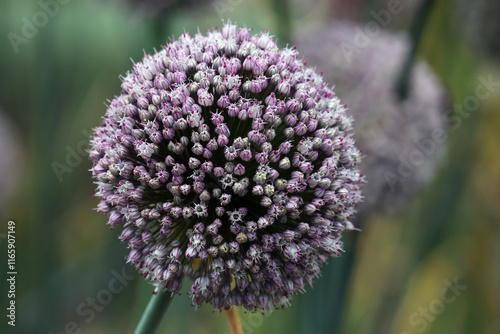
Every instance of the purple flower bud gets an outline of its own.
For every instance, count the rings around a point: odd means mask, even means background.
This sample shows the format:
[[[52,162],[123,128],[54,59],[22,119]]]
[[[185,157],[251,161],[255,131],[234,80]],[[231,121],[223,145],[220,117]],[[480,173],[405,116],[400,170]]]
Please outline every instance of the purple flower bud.
[[[214,101],[214,99],[213,95],[209,93],[206,89],[199,89],[197,93],[198,95],[198,103],[203,106],[207,107],[212,105]]]
[[[221,134],[218,136],[217,143],[220,147],[224,147],[229,143],[229,139],[223,134]]]

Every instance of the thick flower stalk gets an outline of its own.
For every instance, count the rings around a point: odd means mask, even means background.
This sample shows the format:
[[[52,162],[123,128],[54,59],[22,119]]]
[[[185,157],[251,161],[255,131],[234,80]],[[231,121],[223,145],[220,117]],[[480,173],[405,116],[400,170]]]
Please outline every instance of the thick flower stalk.
[[[220,32],[215,29],[193,37],[186,33],[153,55],[147,55],[123,79],[121,95],[110,102],[101,127],[96,128],[91,144],[90,156],[94,164],[92,171],[97,186],[98,210],[109,215],[108,225],[124,227],[119,239],[128,243],[130,250],[128,261],[158,289],[179,292],[183,275],[191,278],[190,296],[194,305],[209,303],[218,310],[234,305],[251,310],[271,310],[274,306],[289,306],[289,298],[301,291],[319,275],[321,266],[328,258],[338,256],[342,250],[341,232],[353,228],[351,221],[357,204],[361,199],[359,186],[363,179],[357,168],[360,154],[352,138],[352,121],[346,114],[346,108],[319,75],[305,65],[294,48],[279,49],[268,32],[252,36],[248,29],[225,24]]]
[[[356,123],[356,143],[366,157],[359,166],[367,181],[363,189],[366,199],[358,208],[359,214],[364,216],[375,210],[394,212],[402,209],[418,192],[435,171],[443,151],[447,127],[445,110],[447,104],[444,90],[436,77],[425,63],[418,61],[412,67],[407,96],[402,100],[398,94],[398,79],[409,49],[409,41],[405,35],[382,31],[361,47],[355,43],[364,28],[348,22],[339,21],[335,23],[331,23],[319,30],[297,37],[296,42],[309,64],[324,72],[326,80],[335,84],[335,89],[347,104]]]

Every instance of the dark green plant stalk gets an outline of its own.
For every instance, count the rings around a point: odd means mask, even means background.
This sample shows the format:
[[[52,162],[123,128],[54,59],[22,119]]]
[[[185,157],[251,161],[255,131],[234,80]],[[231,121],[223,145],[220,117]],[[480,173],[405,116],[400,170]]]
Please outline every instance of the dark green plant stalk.
[[[375,333],[386,333],[391,327],[394,320],[392,316],[401,304],[409,285],[409,281],[413,268],[417,267],[433,250],[446,240],[451,230],[457,230],[456,222],[453,218],[460,204],[459,195],[463,193],[463,188],[469,174],[470,161],[464,162],[463,157],[473,155],[475,147],[470,139],[476,137],[479,127],[480,113],[474,112],[461,126],[450,140],[447,162],[442,168],[442,172],[435,177],[437,181],[433,187],[422,194],[423,201],[418,210],[418,214],[414,215],[411,224],[401,241],[409,255],[398,261],[393,261],[388,271],[399,275],[386,284],[379,300],[383,300],[374,316],[375,321],[372,327]],[[433,31],[437,31],[434,41],[424,52],[429,56],[434,56],[439,53],[438,57],[430,57],[437,65],[445,58],[446,66],[440,68],[440,76],[454,94],[456,102],[463,101],[464,97],[471,94],[470,82],[474,76],[476,64],[469,58],[468,51],[464,50],[459,42],[449,38],[456,33],[450,29],[450,12],[454,4],[453,0],[436,4],[437,18],[430,25]],[[435,51],[436,46],[447,45],[441,50]],[[436,28],[446,27],[441,30]]]
[[[407,98],[409,86],[409,82],[411,75],[411,71],[422,34],[428,17],[432,10],[434,0],[424,0],[421,4],[416,13],[409,31],[410,41],[410,47],[408,51],[407,57],[403,65],[400,76],[397,81],[395,88],[399,98],[403,100]]]
[[[342,312],[347,304],[347,293],[350,284],[356,256],[357,240],[360,232],[353,232],[345,236],[344,240],[346,252],[326,266],[323,271],[322,276],[314,284],[314,288],[305,295],[302,303],[300,304],[303,308],[301,312],[302,315],[300,333],[324,333],[335,334],[339,333],[341,328]]]
[[[274,0],[270,3],[277,16],[278,20],[277,31],[277,35],[279,44],[283,45],[283,46],[290,42],[290,36],[292,32],[292,26],[290,18],[291,12],[290,3],[289,5],[289,0]]]
[[[57,258],[53,246],[48,243],[40,235],[53,235],[58,228],[56,218],[60,213],[60,197],[61,185],[54,186],[54,171],[51,164],[56,157],[48,154],[55,145],[55,140],[59,123],[57,118],[60,111],[61,105],[55,102],[62,100],[54,98],[54,89],[57,85],[56,77],[57,67],[48,47],[52,43],[51,34],[52,24],[38,34],[34,40],[34,54],[37,60],[43,62],[45,66],[36,66],[33,73],[38,82],[44,82],[48,85],[32,85],[31,116],[27,121],[33,121],[29,124],[32,143],[34,150],[33,161],[40,167],[29,189],[28,202],[33,203],[29,212],[33,221],[44,222],[39,224],[33,224],[29,242],[30,248],[35,260],[30,268],[30,274],[35,280],[42,281],[57,269]],[[33,316],[36,329],[42,332],[49,332],[54,326],[54,321],[45,314],[56,314],[56,301],[60,296],[62,289],[51,289],[46,286],[41,286],[35,289],[35,298],[46,301],[43,309],[37,308]],[[28,325],[24,328],[35,328]]]
[[[153,38],[153,42],[155,46],[162,45],[166,44],[169,37],[170,28],[169,25],[170,20],[169,11],[164,9],[157,13],[151,20],[151,29]]]
[[[155,333],[161,322],[165,313],[167,310],[173,297],[171,292],[167,292],[165,293],[160,291],[153,295],[148,304],[133,334],[151,334]]]

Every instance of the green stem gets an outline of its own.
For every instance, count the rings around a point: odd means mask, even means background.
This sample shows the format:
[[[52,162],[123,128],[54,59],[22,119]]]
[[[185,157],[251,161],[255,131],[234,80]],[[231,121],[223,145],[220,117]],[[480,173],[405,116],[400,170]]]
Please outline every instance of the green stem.
[[[148,304],[133,334],[151,334],[155,333],[161,322],[166,311],[167,310],[172,299],[173,298],[171,292],[165,292],[158,291],[157,295],[153,295]]]
[[[409,82],[411,75],[411,71],[422,34],[428,17],[435,1],[433,0],[424,0],[421,4],[416,13],[409,31],[410,39],[410,48],[396,84],[396,91],[400,100],[405,100],[408,94]]]
[[[290,42],[290,37],[292,28],[292,24],[290,19],[291,11],[289,0],[274,0],[270,3],[275,12],[278,20],[278,24],[277,29],[278,33],[276,34],[278,38],[278,42],[283,46]]]
[[[300,306],[302,308],[300,312],[302,316],[301,321],[302,325],[300,329],[300,333],[323,333],[336,334],[341,332],[343,316],[348,304],[348,293],[352,280],[354,270],[359,232],[352,232],[344,236],[345,248],[346,252],[324,267],[322,271],[322,276],[314,282],[314,288],[307,292]]]

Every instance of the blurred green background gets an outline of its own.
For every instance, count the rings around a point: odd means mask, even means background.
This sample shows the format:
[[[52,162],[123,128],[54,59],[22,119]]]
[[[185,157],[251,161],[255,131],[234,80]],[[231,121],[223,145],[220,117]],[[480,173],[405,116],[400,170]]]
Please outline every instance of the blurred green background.
[[[387,8],[387,1],[266,0],[248,1],[239,0],[189,1],[182,5],[173,3],[151,14],[142,6],[128,6],[125,1],[69,1],[41,1],[3,0],[0,4],[0,114],[9,131],[9,137],[0,136],[11,149],[9,154],[0,151],[0,159],[11,162],[11,168],[1,172],[9,194],[0,205],[1,292],[2,312],[7,313],[6,282],[7,220],[16,222],[16,328],[9,327],[3,313],[0,330],[5,333],[132,333],[150,297],[152,289],[125,264],[126,248],[117,239],[119,232],[107,229],[105,216],[92,210],[97,204],[85,149],[91,129],[99,124],[105,109],[105,101],[120,93],[120,76],[131,68],[131,59],[139,61],[144,52],[151,53],[170,37],[186,32],[203,31],[228,19],[257,31],[268,29],[277,36],[279,45],[284,46],[298,33],[335,19],[349,19],[367,22],[373,20],[369,11]],[[315,329],[319,322],[340,313],[339,333],[500,333],[500,92],[495,92],[449,133],[446,143],[448,152],[434,178],[404,211],[396,215],[374,214],[369,217],[355,245],[347,245],[346,254],[353,253],[353,271],[344,287],[346,303],[327,293],[339,282],[323,282],[310,291],[316,312],[312,315],[307,312],[311,298],[293,298],[293,307],[269,315],[240,313],[245,333],[334,333],[334,329]],[[454,105],[475,94],[479,76],[500,80],[499,66],[466,44],[456,9],[459,2],[451,0],[436,1],[425,25],[417,56],[426,60],[438,76]],[[208,307],[192,308],[183,288],[182,295],[175,298],[162,323],[159,333],[228,333],[225,317]],[[419,1],[401,1],[405,10],[392,20],[387,28],[393,30],[408,30]],[[454,300],[437,309],[443,289],[455,281],[465,287]],[[110,294],[110,283],[120,288]],[[28,27],[33,20],[38,20],[38,26]],[[21,38],[13,41],[12,32]],[[332,300],[339,308],[331,309]]]

